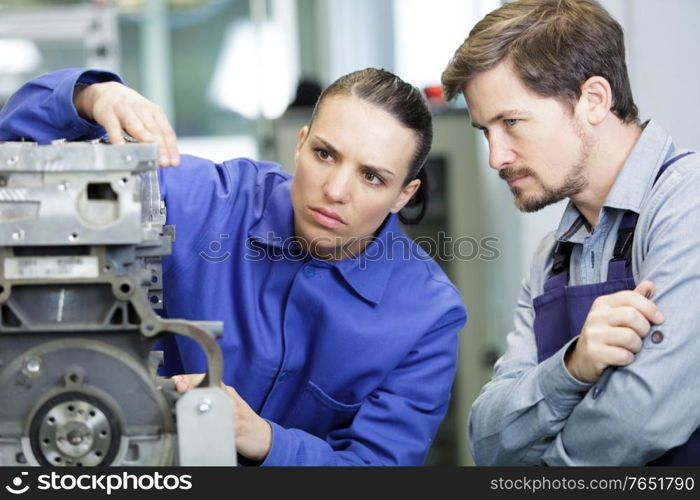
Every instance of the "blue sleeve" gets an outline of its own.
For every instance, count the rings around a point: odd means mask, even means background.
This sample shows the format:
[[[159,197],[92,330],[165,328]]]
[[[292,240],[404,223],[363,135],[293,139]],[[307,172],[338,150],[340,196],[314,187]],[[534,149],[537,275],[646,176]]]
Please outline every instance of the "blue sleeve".
[[[105,134],[104,129],[95,123],[79,117],[73,103],[73,94],[76,83],[91,84],[109,81],[123,82],[119,76],[111,72],[73,68],[49,73],[36,78],[23,85],[16,93],[12,95],[0,113],[0,141],[31,140],[45,145],[56,139],[85,140],[99,138]]]
[[[456,371],[458,332],[465,323],[466,315],[460,299],[459,303],[441,318],[433,330],[425,334],[400,364],[393,370],[382,384],[362,404],[350,427],[333,430],[325,440],[299,429],[285,428],[271,421],[272,447],[262,466],[350,466],[354,465],[373,466],[422,466],[436,432],[448,409],[451,388]]]

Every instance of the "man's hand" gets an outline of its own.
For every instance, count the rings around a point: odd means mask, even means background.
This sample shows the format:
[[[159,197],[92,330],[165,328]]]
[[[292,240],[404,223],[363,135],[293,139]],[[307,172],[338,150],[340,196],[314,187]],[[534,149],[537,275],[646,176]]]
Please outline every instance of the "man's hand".
[[[624,291],[598,297],[592,305],[574,349],[567,354],[565,361],[568,371],[576,378],[584,382],[591,383],[596,381],[607,366],[625,366],[632,363],[634,356],[642,347],[642,340],[650,331],[651,323],[659,324],[664,321],[663,315],[655,304],[649,299],[654,294],[654,284],[649,281],[643,281],[632,291]]]
[[[177,166],[180,161],[175,134],[163,110],[133,90],[117,82],[104,82],[76,88],[73,100],[75,108],[80,116],[86,119],[94,121],[104,127],[112,144],[124,144],[123,130],[140,142],[153,143],[157,144],[159,149],[159,165],[164,166],[170,165]]]
[[[233,388],[222,383],[222,387],[232,399],[234,404],[234,420],[236,445],[238,453],[251,460],[261,462],[265,460],[271,448],[272,431],[268,422],[255,413]],[[204,378],[204,374],[192,374],[188,375],[178,375],[173,378],[177,392],[184,392],[199,385]]]

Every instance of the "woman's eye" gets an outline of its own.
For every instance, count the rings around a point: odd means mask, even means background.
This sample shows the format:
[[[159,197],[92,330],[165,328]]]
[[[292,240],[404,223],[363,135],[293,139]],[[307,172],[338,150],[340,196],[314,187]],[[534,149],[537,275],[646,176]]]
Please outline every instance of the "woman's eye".
[[[507,119],[506,118],[505,123],[507,126],[512,128],[513,127],[519,122],[519,119]]]
[[[326,161],[332,158],[331,154],[326,150],[324,149],[319,148],[315,150],[316,156],[320,159],[324,161]]]
[[[375,185],[379,185],[384,183],[381,177],[372,172],[365,172],[364,175],[365,180],[371,184]]]

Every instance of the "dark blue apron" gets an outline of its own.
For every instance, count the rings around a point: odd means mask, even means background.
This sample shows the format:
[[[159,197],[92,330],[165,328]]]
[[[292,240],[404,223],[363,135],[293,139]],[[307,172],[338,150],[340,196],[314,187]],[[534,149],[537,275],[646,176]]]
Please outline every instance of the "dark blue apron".
[[[610,294],[623,290],[632,290],[636,286],[633,277],[631,259],[632,246],[638,215],[631,211],[626,211],[621,221],[612,258],[608,264],[608,274],[605,282],[574,286],[568,286],[569,278],[569,262],[573,244],[565,241],[558,242],[554,250],[551,276],[545,281],[543,294],[534,299],[533,304],[535,312],[534,327],[539,363],[549,358],[580,333],[593,302],[598,296]],[[670,450],[662,456],[646,465],[700,465],[700,429],[697,429],[686,443]],[[685,152],[666,161],[661,167],[655,179],[654,184],[667,168],[678,160],[693,152]]]

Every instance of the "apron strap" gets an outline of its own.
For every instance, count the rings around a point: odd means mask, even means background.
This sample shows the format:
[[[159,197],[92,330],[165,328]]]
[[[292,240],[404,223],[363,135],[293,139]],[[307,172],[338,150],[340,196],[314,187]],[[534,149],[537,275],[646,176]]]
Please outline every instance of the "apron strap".
[[[634,237],[634,233],[638,219],[638,214],[628,210],[623,216],[618,229],[618,234],[612,258],[609,262],[608,267],[608,280],[616,279],[620,279],[632,276],[632,246]],[[687,151],[674,156],[662,164],[654,180],[654,185],[668,168],[677,161],[695,152]]]
[[[632,276],[632,247],[638,216],[636,212],[626,211],[619,225],[617,238],[612,257],[608,264],[608,280],[628,278]],[[544,292],[567,286],[569,282],[569,265],[573,244],[565,241],[559,241],[555,247],[553,254],[553,261],[551,273],[544,285]],[[654,180],[654,185],[668,168],[677,161],[695,152],[693,151],[685,151],[665,161],[660,168]]]

